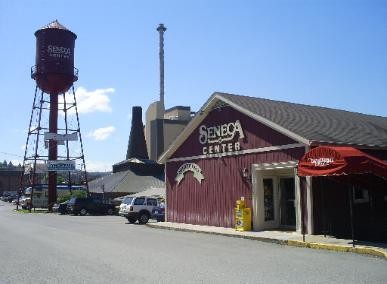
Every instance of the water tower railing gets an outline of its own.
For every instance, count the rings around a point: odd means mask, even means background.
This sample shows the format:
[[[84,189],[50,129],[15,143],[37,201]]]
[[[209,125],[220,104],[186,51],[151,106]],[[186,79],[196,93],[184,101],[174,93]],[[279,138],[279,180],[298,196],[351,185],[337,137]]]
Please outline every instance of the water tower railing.
[[[38,67],[39,66],[35,65],[31,67],[31,77],[32,79],[36,79],[36,75],[39,74],[43,74],[47,72],[42,72],[40,71],[39,73]],[[77,81],[78,77],[78,73],[79,71],[78,69],[74,67],[74,71],[72,75],[74,76],[74,82]],[[57,72],[58,74],[62,74],[61,72]],[[49,72],[52,73],[57,73],[55,72]]]

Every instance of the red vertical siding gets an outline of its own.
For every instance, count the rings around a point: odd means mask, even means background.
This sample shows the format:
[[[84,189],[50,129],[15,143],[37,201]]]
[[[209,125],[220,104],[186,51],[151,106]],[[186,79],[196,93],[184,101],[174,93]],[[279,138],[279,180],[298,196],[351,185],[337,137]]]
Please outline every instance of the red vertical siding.
[[[241,173],[242,169],[246,168],[250,169],[252,164],[294,161],[300,159],[304,153],[304,148],[295,148],[286,150],[254,154],[205,159],[190,161],[168,162],[166,166],[167,210],[167,215],[168,221],[184,223],[216,226],[225,227],[233,227],[234,223],[233,208],[234,210],[236,200],[244,196],[248,206],[251,207],[252,191],[251,184],[247,182],[242,178]],[[177,170],[183,164],[189,162],[194,162],[201,168],[204,179],[200,184],[193,176],[191,172],[187,172],[183,180],[178,185],[175,180]]]

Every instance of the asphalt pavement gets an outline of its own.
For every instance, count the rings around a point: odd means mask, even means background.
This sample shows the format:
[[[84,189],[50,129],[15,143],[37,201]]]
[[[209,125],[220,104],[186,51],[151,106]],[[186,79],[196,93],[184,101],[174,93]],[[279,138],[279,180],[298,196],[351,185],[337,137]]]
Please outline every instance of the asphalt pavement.
[[[387,263],[385,259],[357,254],[299,248],[238,238],[233,238],[217,235],[155,229],[148,226],[127,223],[126,219],[118,216],[72,216],[47,213],[18,213],[13,210],[14,206],[0,201],[0,283],[226,283],[386,283],[387,275]]]

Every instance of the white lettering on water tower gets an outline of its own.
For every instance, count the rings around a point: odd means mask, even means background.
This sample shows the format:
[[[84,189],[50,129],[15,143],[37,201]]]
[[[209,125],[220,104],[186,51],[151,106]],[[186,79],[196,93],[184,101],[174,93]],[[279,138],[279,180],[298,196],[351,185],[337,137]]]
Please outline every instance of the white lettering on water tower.
[[[71,49],[67,47],[58,46],[52,45],[48,45],[47,50],[48,54],[50,57],[61,58],[69,59],[71,55]]]

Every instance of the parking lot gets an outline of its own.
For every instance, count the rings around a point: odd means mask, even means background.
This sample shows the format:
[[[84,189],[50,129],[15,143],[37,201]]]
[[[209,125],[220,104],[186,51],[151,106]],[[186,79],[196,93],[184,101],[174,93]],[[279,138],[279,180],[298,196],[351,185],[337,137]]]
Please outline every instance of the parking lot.
[[[14,206],[0,201],[0,283],[161,283],[279,283],[324,283],[328,282],[343,283],[382,283],[387,279],[386,260],[347,253],[339,253],[295,248],[240,239],[229,238],[221,236],[153,229],[145,225],[129,224],[125,218],[118,216],[76,216],[45,213],[18,213],[13,210]]]

